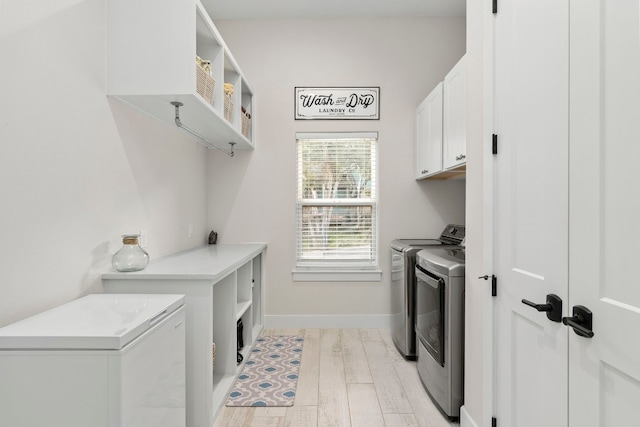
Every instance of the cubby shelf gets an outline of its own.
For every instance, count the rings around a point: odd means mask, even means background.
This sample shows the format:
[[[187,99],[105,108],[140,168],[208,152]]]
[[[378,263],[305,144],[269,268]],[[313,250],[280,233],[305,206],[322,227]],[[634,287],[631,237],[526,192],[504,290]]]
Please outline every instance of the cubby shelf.
[[[237,305],[236,315],[238,320],[244,315],[251,306],[252,302],[250,301],[245,301],[243,302],[239,302]]]
[[[211,144],[195,139],[212,149],[211,145],[224,150],[229,150],[232,141],[235,149],[255,149],[252,126],[243,135],[241,115],[243,109],[253,116],[253,92],[236,61],[223,40],[205,8],[199,0],[182,0],[178,2],[166,0],[109,0],[106,4],[106,92],[108,96],[115,97],[180,131],[175,124],[175,112],[171,102],[181,102],[180,119],[185,126],[207,139]],[[216,81],[212,101],[208,102],[196,91],[196,56],[211,62],[211,76]],[[225,119],[224,108],[224,83],[231,83],[234,87],[230,120]]]

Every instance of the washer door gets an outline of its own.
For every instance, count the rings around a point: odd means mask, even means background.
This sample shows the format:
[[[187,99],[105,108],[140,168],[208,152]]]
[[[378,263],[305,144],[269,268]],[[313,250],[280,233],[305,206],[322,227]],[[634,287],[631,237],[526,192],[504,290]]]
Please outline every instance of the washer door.
[[[433,274],[416,265],[416,284],[417,288],[416,315],[416,331],[418,338],[432,357],[442,366],[444,366],[444,345],[445,341],[444,337],[445,325],[444,311],[445,297],[445,280]]]

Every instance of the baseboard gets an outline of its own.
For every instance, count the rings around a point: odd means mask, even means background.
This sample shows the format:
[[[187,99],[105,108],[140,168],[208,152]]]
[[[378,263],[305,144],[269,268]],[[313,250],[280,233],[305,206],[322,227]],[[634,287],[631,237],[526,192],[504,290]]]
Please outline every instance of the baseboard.
[[[316,329],[325,328],[361,328],[384,329],[391,327],[391,315],[264,315],[264,322],[265,328],[312,328]]]
[[[460,409],[460,427],[478,427],[478,426],[468,413],[463,405]]]

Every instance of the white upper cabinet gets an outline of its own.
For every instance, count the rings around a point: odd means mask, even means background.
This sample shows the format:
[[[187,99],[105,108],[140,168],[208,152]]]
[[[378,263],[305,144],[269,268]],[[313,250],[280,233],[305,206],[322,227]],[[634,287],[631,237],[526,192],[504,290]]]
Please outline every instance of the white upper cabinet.
[[[458,167],[466,163],[466,123],[465,119],[466,99],[466,89],[465,56],[459,61],[444,78],[444,105],[443,158],[443,166],[445,170]]]
[[[179,108],[180,122],[218,147],[228,151],[232,141],[237,149],[254,149],[253,131],[250,118],[253,112],[253,92],[200,0],[108,0],[106,4],[106,95],[116,97],[175,128],[176,111],[171,102],[183,103]],[[210,72],[200,71],[200,81],[197,77],[198,69],[196,57],[210,62]],[[225,83],[233,84],[233,93],[225,99]]]
[[[441,82],[434,89],[424,100],[418,107],[416,116],[417,124],[417,179],[421,179],[433,175],[442,171],[443,118],[443,83]]]
[[[464,55],[459,61],[418,107],[416,116],[417,122],[417,179],[431,178],[436,179],[443,179],[463,177],[466,172],[466,125],[465,118],[466,100]]]

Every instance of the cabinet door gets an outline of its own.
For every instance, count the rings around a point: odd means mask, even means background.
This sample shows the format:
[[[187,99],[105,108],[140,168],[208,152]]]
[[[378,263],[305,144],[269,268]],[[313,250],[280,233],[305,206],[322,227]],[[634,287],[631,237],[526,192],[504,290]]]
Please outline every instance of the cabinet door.
[[[113,387],[114,399],[113,405],[120,405],[119,421],[116,425],[124,427],[184,427],[186,422],[185,345],[185,308],[183,306],[128,345],[117,355],[110,359],[110,373],[114,375],[111,379]]]
[[[451,70],[445,77],[444,82],[444,113],[443,166],[446,170],[466,163],[466,130],[465,119],[466,97],[466,82],[464,56]]]
[[[0,354],[0,425],[4,427],[46,426],[83,427],[110,427],[109,418],[108,392],[109,380],[106,374],[108,365],[107,357],[101,351],[85,352],[81,351],[47,350],[22,351],[18,350],[2,350]]]
[[[417,112],[417,179],[426,177],[442,171],[443,117],[443,84],[441,81],[418,107]]]

